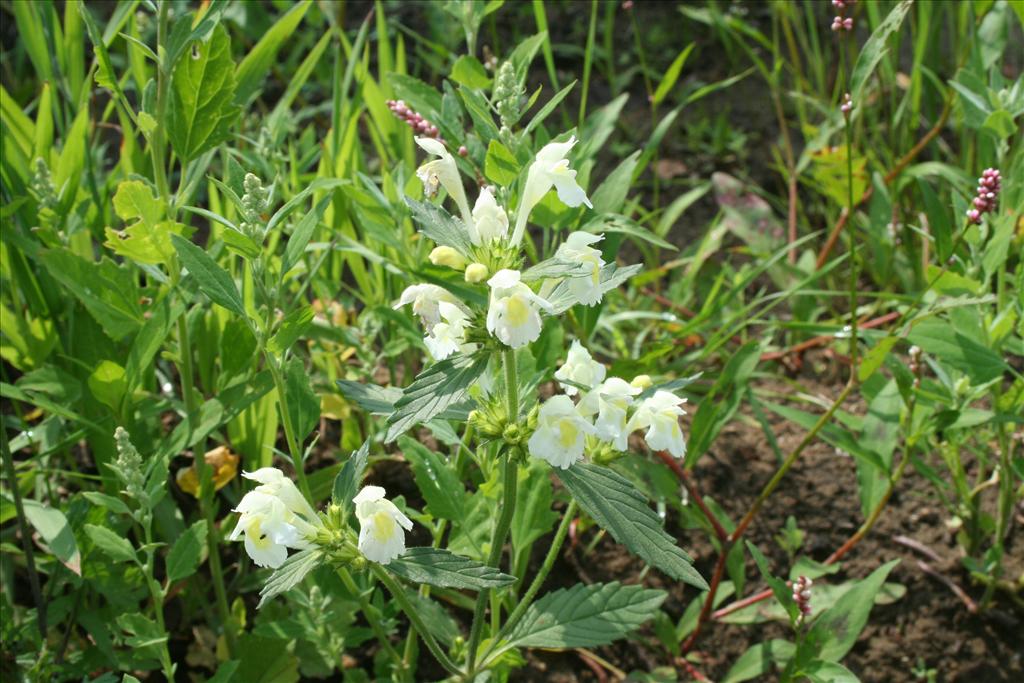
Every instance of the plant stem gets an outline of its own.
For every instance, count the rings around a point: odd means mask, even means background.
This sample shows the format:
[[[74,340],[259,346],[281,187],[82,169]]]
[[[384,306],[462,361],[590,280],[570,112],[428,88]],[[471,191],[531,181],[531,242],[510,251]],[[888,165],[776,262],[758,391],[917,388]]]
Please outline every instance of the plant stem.
[[[370,562],[368,565],[373,573],[386,587],[400,607],[410,620],[412,627],[420,636],[438,662],[450,673],[459,674],[459,670],[439,645],[429,629],[423,621],[418,612],[409,600],[400,584],[388,574],[386,570],[377,563]]]
[[[37,610],[37,624],[44,646],[47,634],[47,604],[43,598],[35,565],[31,534],[24,510],[23,504],[5,428],[0,431],[0,451],[3,461],[4,474],[11,489],[23,550],[25,554],[27,572],[31,591]]]
[[[379,611],[370,602],[355,582],[347,568],[339,566],[337,573],[346,589],[353,595],[360,604],[360,608],[366,618],[369,625],[382,647],[395,662],[401,664],[402,658],[389,640],[388,635],[383,628],[382,624],[383,618]]]
[[[484,661],[486,662],[486,655],[493,651],[494,647],[510,632],[523,616],[539,591],[557,559],[576,511],[577,505],[575,499],[571,499],[542,564],[526,592],[493,640],[485,655]]]
[[[165,160],[166,147],[164,130],[166,125],[167,93],[171,65],[158,62],[157,69],[156,117],[157,124],[149,147],[152,159],[154,178],[158,191],[167,208],[169,214],[173,219],[173,207],[170,201],[170,193]],[[169,0],[161,0],[158,13],[157,32],[157,40],[158,50],[165,58],[167,54],[165,45],[169,20]]]
[[[585,50],[585,56],[582,89],[578,121],[578,128],[582,130],[586,115],[586,109],[592,65],[596,30],[596,22],[598,7],[597,0],[592,0],[587,40]]]
[[[272,376],[278,396],[278,403],[287,443],[301,491],[306,498],[312,502],[311,491],[304,470],[302,455],[291,420],[291,416],[287,406],[285,384],[279,367],[276,360],[264,345],[263,349],[266,362]]]

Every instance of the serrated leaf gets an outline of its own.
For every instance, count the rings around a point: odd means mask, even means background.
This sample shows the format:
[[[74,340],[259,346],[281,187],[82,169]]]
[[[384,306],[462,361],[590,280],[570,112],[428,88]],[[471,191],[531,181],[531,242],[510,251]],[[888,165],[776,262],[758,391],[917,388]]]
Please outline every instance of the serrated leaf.
[[[681,580],[702,590],[707,590],[707,583],[692,566],[692,560],[663,529],[660,519],[642,495],[631,482],[611,469],[590,463],[580,462],[568,469],[558,471],[559,478],[587,514],[633,553],[672,577]]]
[[[440,414],[448,407],[464,398],[470,385],[485,371],[489,355],[480,353],[472,356],[460,354],[439,362],[417,376],[411,385],[405,389],[402,396],[395,404],[395,411],[388,420],[388,431],[384,441],[391,442],[407,429],[418,423],[424,422]]]
[[[194,573],[200,564],[203,548],[206,542],[207,532],[206,520],[200,520],[193,524],[176,540],[167,557],[166,564],[167,579],[172,582],[186,578]]]
[[[389,563],[386,569],[411,582],[439,587],[475,590],[505,586],[515,582],[515,577],[502,573],[499,569],[487,566],[470,558],[454,554],[446,550],[427,547],[408,548],[405,554]]]
[[[367,464],[370,441],[366,440],[358,450],[352,453],[339,472],[334,481],[332,492],[332,502],[347,511],[351,506],[352,502],[360,487]]]
[[[600,290],[602,295],[616,288],[642,269],[642,265],[636,264],[620,268],[614,264],[610,263],[601,268],[601,275]],[[548,298],[553,308],[554,315],[561,314],[578,303],[576,296],[572,293],[567,280],[562,280],[552,291]]]
[[[235,67],[231,57],[230,37],[223,25],[217,25],[208,41],[195,41],[185,49],[184,53],[174,66],[168,110],[167,126],[168,138],[176,154],[185,162],[191,160],[230,138],[230,129],[241,110],[233,104],[235,93]]]
[[[625,636],[650,619],[667,596],[664,591],[648,589],[638,585],[623,585],[617,582],[605,584],[576,585],[568,589],[561,589],[545,595],[529,608],[522,619],[509,636],[508,647],[532,647],[555,648],[590,647],[606,644]]]
[[[306,549],[292,555],[278,568],[272,574],[260,591],[260,600],[256,608],[259,609],[276,596],[288,591],[300,583],[311,571],[317,567],[323,558],[323,551],[318,547]]]
[[[457,524],[465,517],[465,488],[457,475],[444,457],[411,438],[403,436],[398,439],[399,447],[406,459],[410,462],[417,485],[425,500],[430,513],[436,517],[451,520]]]
[[[421,233],[440,246],[448,246],[455,249],[464,256],[469,257],[472,249],[472,243],[467,229],[460,219],[450,215],[443,209],[427,202],[420,202],[406,196],[405,200],[412,212],[413,218]]]
[[[183,264],[194,278],[202,291],[215,303],[238,315],[245,316],[244,306],[237,288],[230,274],[216,263],[205,251],[190,241],[173,234],[171,240]]]
[[[396,387],[384,387],[372,384],[366,384],[349,380],[337,380],[336,383],[342,395],[347,399],[354,402],[362,409],[373,414],[388,415],[394,411],[396,402],[402,397],[403,391]]]
[[[136,560],[135,550],[130,542],[126,539],[108,528],[90,524],[86,524],[84,528],[87,534],[96,546],[112,559],[118,562],[128,562]]]

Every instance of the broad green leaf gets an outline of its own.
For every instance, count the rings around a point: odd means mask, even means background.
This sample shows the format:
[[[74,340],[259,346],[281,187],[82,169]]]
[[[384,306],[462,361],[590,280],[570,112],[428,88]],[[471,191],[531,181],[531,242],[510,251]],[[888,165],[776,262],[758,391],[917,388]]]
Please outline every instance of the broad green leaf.
[[[489,87],[491,80],[481,62],[471,55],[462,55],[456,60],[451,69],[450,78],[454,81],[472,88],[482,89]]]
[[[120,410],[120,405],[127,389],[125,369],[113,361],[105,360],[100,362],[88,378],[88,386],[94,397],[102,403],[116,412]]]
[[[860,442],[862,447],[877,454],[885,468],[883,471],[862,460],[857,460],[858,487],[862,508],[862,513],[866,519],[881,500],[889,486],[889,472],[892,466],[892,456],[899,439],[899,422],[902,399],[895,379],[890,379],[868,405],[868,412],[864,419]]]
[[[64,513],[59,510],[30,499],[22,501],[25,515],[30,524],[37,530],[55,557],[77,574],[81,575],[81,560],[74,534]]]
[[[207,527],[205,520],[200,520],[188,528],[174,543],[166,559],[166,567],[167,579],[172,582],[186,578],[194,573],[200,564],[203,550],[206,543]]]
[[[246,316],[244,305],[237,288],[230,274],[220,266],[202,249],[188,240],[173,234],[171,240],[183,264],[195,279],[201,290],[215,303],[238,315]]]
[[[411,438],[403,436],[398,439],[398,445],[406,459],[410,462],[417,485],[426,502],[428,510],[433,516],[450,520],[457,524],[465,515],[465,487],[454,470],[444,457]]]
[[[403,391],[396,387],[385,387],[348,380],[337,380],[336,383],[342,395],[347,399],[354,402],[361,408],[370,413],[380,415],[389,415],[395,410],[395,403],[402,397]]]
[[[133,546],[127,539],[107,528],[87,523],[84,528],[87,534],[96,546],[113,560],[119,562],[129,562],[137,560]]]
[[[597,214],[620,213],[631,186],[632,178],[640,156],[640,150],[636,150],[620,163],[605,179],[592,195],[593,211]]]
[[[98,492],[93,491],[89,491],[82,494],[89,502],[95,505],[107,508],[108,510],[117,514],[130,514],[130,510],[126,504],[118,498]]]
[[[406,196],[405,200],[412,212],[414,220],[423,235],[433,241],[440,246],[448,246],[455,249],[464,256],[469,257],[472,251],[472,244],[468,231],[460,219],[450,215],[443,209],[426,202],[419,202]]]
[[[370,441],[366,440],[358,450],[352,453],[339,472],[334,481],[332,492],[332,502],[347,511],[351,508],[352,501],[359,491],[368,460],[368,454]]]
[[[756,644],[747,649],[733,664],[726,675],[719,683],[741,683],[761,677],[773,670],[776,665],[783,665],[792,658],[795,648],[793,643],[780,639],[772,640]]]
[[[889,336],[884,338],[864,355],[858,367],[858,375],[859,381],[864,382],[880,368],[888,355],[899,339],[897,336]]]
[[[520,167],[514,156],[505,145],[493,138],[489,143],[485,160],[485,176],[490,180],[501,186],[509,186],[519,177]]]
[[[1008,367],[1000,355],[990,348],[979,343],[954,327],[951,322],[937,317],[932,317],[916,323],[908,336],[908,341],[918,346],[926,353],[933,355],[941,362],[949,365],[965,373],[977,383],[984,383],[1000,377]]]
[[[487,354],[482,353],[470,356],[460,354],[446,359],[437,363],[416,377],[412,384],[405,389],[402,396],[395,404],[395,411],[388,420],[388,430],[384,441],[391,442],[407,429],[421,422],[425,422],[438,415],[451,405],[460,401],[467,395],[468,388],[484,371],[489,359]]]
[[[576,85],[577,81],[574,80],[554,95],[532,118],[523,131],[522,136],[526,136],[543,123],[543,122],[557,107]]]
[[[692,560],[664,530],[660,519],[641,494],[631,482],[611,469],[590,463],[580,462],[567,469],[558,471],[559,478],[585,512],[632,552],[673,578],[679,579],[702,590],[707,590],[707,583],[692,566]]]
[[[771,589],[774,596],[792,623],[798,617],[798,608],[792,596],[792,592],[783,580],[772,573],[767,559],[756,545],[750,541],[746,541],[746,545],[762,576]]]
[[[599,287],[602,294],[606,293],[618,287],[644,267],[640,264],[636,264],[619,268],[615,263],[607,263],[601,270],[601,281]],[[561,314],[578,303],[575,295],[571,292],[567,280],[562,280],[552,291],[548,298],[553,307],[554,314]]]
[[[273,354],[283,354],[304,334],[313,321],[314,312],[311,306],[301,305],[286,316],[277,331],[267,344],[267,349]]]
[[[664,591],[647,589],[639,585],[623,585],[617,582],[604,584],[576,585],[570,588],[557,590],[544,596],[531,606],[509,636],[507,647],[573,648],[600,646],[624,637],[650,619],[667,596]]]
[[[837,662],[842,659],[853,646],[866,623],[877,593],[881,589],[886,578],[900,560],[892,560],[877,569],[847,592],[831,607],[816,618],[807,636],[808,643],[814,647],[820,658],[826,661]]]
[[[139,329],[144,322],[138,294],[138,285],[134,274],[107,259],[95,263],[64,249],[55,249],[42,253],[41,260],[48,272],[82,303],[111,339],[118,341]]]
[[[889,39],[900,27],[913,4],[913,0],[902,0],[877,27],[860,50],[852,71],[850,92],[853,101],[859,103],[863,101],[863,91],[868,79],[887,52],[887,43]]]
[[[233,103],[236,87],[229,35],[224,27],[218,24],[207,41],[194,41],[174,66],[168,110],[167,129],[168,137],[175,152],[183,161],[189,161],[231,138],[231,128],[240,111]]]
[[[244,105],[256,91],[265,79],[281,46],[292,36],[310,5],[310,0],[295,4],[286,12],[261,36],[259,40],[238,66],[235,72],[235,80],[237,84],[234,95],[235,103]]]
[[[502,573],[499,569],[487,566],[469,558],[454,554],[446,550],[427,547],[409,548],[406,553],[387,565],[387,569],[410,582],[448,588],[476,590],[501,587],[515,582],[515,577]]]
[[[807,675],[807,680],[811,683],[860,683],[860,679],[848,669],[837,662],[819,661],[812,662],[812,663],[803,668],[803,673]]]
[[[247,633],[238,638],[236,648],[232,649],[232,654],[240,662],[232,681],[250,683],[297,683],[300,679],[298,658],[289,650],[294,639],[287,640],[263,637],[252,633]]]
[[[324,561],[323,551],[318,547],[312,547],[293,554],[278,568],[272,574],[260,591],[260,600],[256,608],[259,609],[275,597],[290,590],[301,582],[309,573]]]
[[[303,360],[299,357],[292,357],[284,368],[286,397],[280,397],[282,402],[286,401],[295,435],[301,445],[316,426],[320,418],[320,401],[314,392],[311,383],[311,378],[304,365]]]

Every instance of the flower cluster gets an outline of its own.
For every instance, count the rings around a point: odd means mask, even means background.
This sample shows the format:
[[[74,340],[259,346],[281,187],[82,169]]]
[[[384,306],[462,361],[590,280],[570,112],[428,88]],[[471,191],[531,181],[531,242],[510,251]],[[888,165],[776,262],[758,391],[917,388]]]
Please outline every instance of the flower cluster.
[[[793,591],[792,596],[800,612],[797,623],[800,624],[810,617],[812,611],[810,603],[811,597],[811,588],[814,581],[804,576],[800,576],[793,584]]]
[[[980,224],[982,215],[995,210],[1001,186],[1001,175],[998,169],[988,168],[983,171],[982,175],[978,180],[978,185],[972,208],[965,213],[971,223]]]
[[[834,17],[831,27],[832,31],[852,31],[854,24],[852,17],[846,16],[847,11],[852,9],[855,0],[832,0],[832,5],[839,14]]]
[[[844,93],[843,101],[840,107],[841,112],[845,117],[849,117],[853,109],[853,102],[850,93]]]
[[[482,188],[471,210],[455,160],[441,141],[418,136],[416,143],[435,158],[421,165],[417,172],[427,196],[434,196],[442,187],[456,205],[470,246],[468,250],[441,244],[430,253],[432,264],[463,271],[466,283],[477,284],[486,281],[489,291],[489,302],[484,323],[489,334],[507,347],[520,348],[539,338],[542,326],[541,313],[552,315],[558,311],[549,298],[560,290],[572,304],[595,305],[603,298],[602,269],[607,265],[594,245],[604,236],[581,232],[573,232],[556,252],[555,259],[566,268],[565,276],[547,278],[538,291],[534,291],[519,269],[518,248],[523,239],[530,212],[553,187],[561,201],[571,207],[592,206],[585,192],[579,185],[566,157],[576,142],[575,138],[549,144],[542,148],[528,170],[513,229],[509,236],[509,213],[501,206],[490,188]],[[398,308],[410,304],[423,323],[426,333],[424,341],[433,358],[440,360],[458,352],[470,352],[478,347],[466,340],[466,334],[474,325],[471,308],[441,287],[429,284],[415,284],[406,288],[393,307]]]
[[[411,108],[403,100],[388,100],[387,105],[394,115],[408,124],[417,134],[441,140],[438,128],[420,114]]]
[[[567,360],[554,375],[566,393],[549,398],[539,409],[536,429],[527,443],[529,455],[545,460],[553,466],[566,469],[582,459],[587,437],[606,444],[616,451],[627,450],[629,434],[636,430],[646,429],[645,438],[649,447],[656,450],[666,450],[676,457],[684,457],[686,448],[679,418],[685,412],[680,406],[686,402],[669,391],[659,390],[643,400],[638,398],[652,383],[646,375],[637,376],[631,383],[616,377],[606,378],[606,369],[576,340],[570,348]],[[573,403],[573,396],[579,396],[579,402]]]
[[[245,478],[258,482],[258,486],[244,496],[235,511],[241,515],[228,540],[243,540],[247,554],[260,567],[280,568],[287,558],[289,549],[302,550],[340,539],[342,544],[354,552],[355,536],[342,518],[337,521],[338,528],[327,528],[331,522],[330,515],[318,515],[293,482],[278,469],[267,467],[250,473],[242,473]],[[375,486],[365,486],[353,499],[356,517],[359,523],[358,550],[367,560],[386,564],[405,553],[405,532],[412,529],[412,521],[385,497],[385,489]]]

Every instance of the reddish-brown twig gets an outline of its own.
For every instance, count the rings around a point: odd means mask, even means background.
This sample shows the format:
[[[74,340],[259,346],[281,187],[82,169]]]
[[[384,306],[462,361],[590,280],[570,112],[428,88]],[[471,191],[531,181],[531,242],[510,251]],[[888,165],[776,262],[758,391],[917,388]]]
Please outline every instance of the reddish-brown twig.
[[[920,569],[945,585],[962,601],[970,613],[976,614],[978,610],[978,606],[966,593],[963,589],[948,577],[933,569],[928,563],[918,560],[917,564]]]
[[[708,507],[688,474],[679,461],[673,457],[666,451],[658,451],[657,456],[673,471],[683,484],[689,495],[694,501],[711,526],[717,539],[721,542],[727,542],[729,535],[717,518]]]
[[[801,353],[812,348],[825,345],[835,340],[835,335],[821,335],[797,344],[790,348],[779,351],[767,352],[761,355],[760,361],[768,361],[779,360],[789,355]],[[896,312],[891,312],[882,316],[862,322],[858,326],[859,329],[869,329],[881,326],[891,321],[899,318],[900,314]]]

